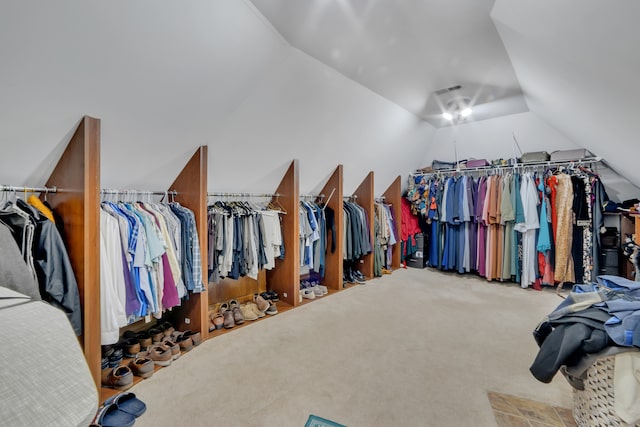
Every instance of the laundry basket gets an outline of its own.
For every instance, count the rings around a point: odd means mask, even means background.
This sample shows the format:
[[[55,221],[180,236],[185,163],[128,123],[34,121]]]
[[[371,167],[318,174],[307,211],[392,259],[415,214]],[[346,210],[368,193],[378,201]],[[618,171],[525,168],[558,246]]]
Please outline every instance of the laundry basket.
[[[629,424],[620,419],[614,409],[615,398],[614,393],[614,378],[615,356],[601,357],[587,370],[587,377],[584,382],[584,391],[574,390],[573,416],[578,426],[626,427],[640,427],[640,424]]]

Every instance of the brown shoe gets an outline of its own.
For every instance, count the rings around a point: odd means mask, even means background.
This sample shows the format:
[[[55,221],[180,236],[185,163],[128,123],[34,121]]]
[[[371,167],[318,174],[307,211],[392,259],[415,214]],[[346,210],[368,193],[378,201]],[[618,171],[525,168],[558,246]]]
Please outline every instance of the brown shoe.
[[[101,377],[102,386],[116,389],[121,390],[125,390],[129,388],[133,385],[133,374],[130,368],[126,366],[120,366],[113,369],[105,369],[102,373],[102,379]]]
[[[168,366],[171,364],[173,356],[172,355],[171,349],[161,344],[157,344],[151,346],[144,356],[152,360],[153,360],[154,364],[161,366]]]
[[[129,367],[134,375],[143,378],[148,378],[152,376],[154,372],[154,361],[147,357],[137,357],[129,362]]]
[[[222,314],[223,314],[224,320],[223,325],[225,329],[233,328],[235,325],[233,313],[229,310],[225,310]]]
[[[172,336],[173,337],[176,344],[178,344],[181,350],[182,351],[186,352],[190,351],[193,347],[193,341],[190,336],[185,335],[185,333],[176,331]]]
[[[124,342],[123,347],[125,357],[134,357],[141,351],[141,347],[140,344],[137,339],[129,339]]]
[[[245,320],[240,306],[237,300],[233,299],[229,301],[229,306],[233,314],[234,323],[237,325],[243,324]]]
[[[269,302],[263,298],[263,297],[258,294],[254,294],[253,301],[257,306],[259,311],[263,312],[264,314],[269,307]]]
[[[201,344],[202,340],[201,333],[199,332],[193,332],[190,330],[188,330],[184,332],[183,336],[190,338],[195,346],[197,346]]]
[[[168,338],[167,338],[161,343],[166,347],[170,348],[172,355],[172,360],[175,360],[179,358],[181,354],[180,348],[179,344],[175,343],[175,342]]]
[[[157,344],[161,343],[165,336],[163,331],[161,329],[157,328],[153,328],[148,330],[148,333],[152,340],[152,344]]]

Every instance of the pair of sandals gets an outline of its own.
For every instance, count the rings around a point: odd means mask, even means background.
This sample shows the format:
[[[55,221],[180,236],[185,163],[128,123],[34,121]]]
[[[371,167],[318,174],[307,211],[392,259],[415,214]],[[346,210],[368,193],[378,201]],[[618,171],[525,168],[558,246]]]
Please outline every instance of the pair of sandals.
[[[91,426],[112,427],[130,427],[134,425],[136,419],[146,411],[146,404],[137,398],[135,394],[127,392],[112,397],[105,402],[103,407],[97,414]]]

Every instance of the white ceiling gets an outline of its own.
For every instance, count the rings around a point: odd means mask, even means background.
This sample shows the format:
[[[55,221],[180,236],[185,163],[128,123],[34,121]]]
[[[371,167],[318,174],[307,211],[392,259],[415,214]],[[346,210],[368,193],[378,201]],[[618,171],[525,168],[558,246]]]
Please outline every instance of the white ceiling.
[[[416,1],[394,0],[311,0],[307,1],[287,0],[251,0],[289,43],[437,127],[447,126],[452,123],[442,118],[443,109],[452,97],[467,97],[474,106],[474,114],[467,120],[479,120],[528,111],[519,83],[506,50],[490,16],[495,0],[432,0]],[[435,95],[433,91],[461,84],[461,89],[441,96]]]

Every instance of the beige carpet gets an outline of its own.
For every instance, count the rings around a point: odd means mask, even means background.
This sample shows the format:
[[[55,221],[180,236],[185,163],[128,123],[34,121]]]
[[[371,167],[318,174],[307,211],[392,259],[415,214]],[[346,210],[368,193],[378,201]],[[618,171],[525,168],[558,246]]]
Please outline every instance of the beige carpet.
[[[542,318],[562,301],[551,290],[538,292],[496,282],[489,283],[475,276],[426,270],[408,269],[320,299],[296,309],[207,341],[166,368],[131,389],[147,404],[147,412],[136,422],[136,426],[246,426],[303,427],[309,415],[314,414],[352,427],[397,426],[496,426],[487,391],[510,394],[567,408],[571,408],[571,388],[559,373],[551,384],[541,384],[527,371],[538,350],[530,333]]]

